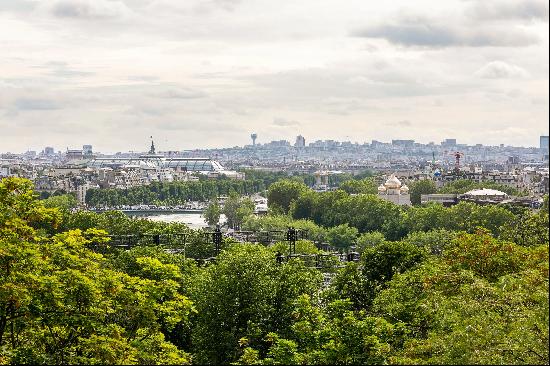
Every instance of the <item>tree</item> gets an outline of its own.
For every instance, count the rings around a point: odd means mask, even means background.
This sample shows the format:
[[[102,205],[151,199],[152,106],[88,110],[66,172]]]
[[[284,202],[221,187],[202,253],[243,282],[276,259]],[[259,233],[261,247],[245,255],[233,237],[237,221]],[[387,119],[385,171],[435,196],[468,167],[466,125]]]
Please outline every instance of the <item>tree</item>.
[[[352,179],[345,181],[340,184],[339,189],[343,190],[350,194],[377,194],[377,186],[373,178],[366,178],[361,180],[352,180]]]
[[[104,257],[87,249],[88,245],[102,245],[108,241],[107,233],[98,229],[76,230],[45,236],[40,226],[47,224],[56,225],[61,216],[57,208],[47,209],[37,200],[29,181],[20,179],[9,179],[0,181],[0,360],[5,363],[87,364],[94,363],[146,363],[159,362],[189,364],[191,356],[164,339],[164,333],[185,322],[193,309],[192,303],[179,292],[178,270],[149,258],[137,259],[143,273],[155,274],[149,278],[137,278],[105,267]]]
[[[239,195],[233,192],[226,200],[222,211],[226,217],[228,226],[232,228],[237,228],[243,223],[245,219],[253,214],[255,206],[253,202],[249,198],[245,198],[239,197]]]
[[[203,277],[197,280],[196,286],[191,295],[198,311],[192,333],[193,345],[199,363],[226,364],[238,360],[240,339],[247,338],[247,343],[264,353],[267,348],[264,338],[269,332],[288,333],[292,320],[293,303],[302,293],[312,294],[318,291],[321,279],[320,273],[313,269],[308,269],[298,260],[283,264],[278,264],[272,251],[260,245],[246,244],[236,244],[221,253],[216,262],[206,269]]]
[[[412,205],[421,205],[421,194],[431,194],[437,192],[437,189],[434,181],[426,179],[423,180],[420,180],[412,182],[409,187],[410,198]]]
[[[381,233],[376,231],[374,232],[370,232],[361,234],[357,240],[357,252],[361,253],[367,248],[376,246],[386,241],[385,236]]]
[[[543,197],[543,205],[542,205],[540,210],[545,212],[548,213],[549,209],[549,195],[547,194],[546,193]]]
[[[305,184],[289,180],[282,180],[272,184],[269,188],[267,196],[268,200],[268,204],[270,208],[276,209],[280,209],[285,214],[289,212],[290,206],[292,201],[298,199],[300,195],[309,190]]]
[[[358,231],[355,227],[351,227],[347,224],[343,224],[330,228],[327,233],[327,239],[330,244],[336,247],[343,249],[347,249],[351,246],[355,244],[358,235]]]
[[[418,247],[413,244],[405,242],[390,242],[386,241],[376,246],[365,249],[361,256],[361,262],[363,266],[362,273],[366,280],[365,296],[371,302],[379,292],[386,287],[387,282],[391,280],[394,275],[407,271],[421,263],[427,258],[428,254],[426,250]]]
[[[449,249],[444,252],[443,256],[426,262],[411,270],[394,276],[387,286],[377,297],[373,305],[373,314],[407,324],[409,339],[405,341],[403,348],[395,353],[389,362],[400,364],[548,364],[548,244],[526,248],[493,238],[487,231],[481,230],[474,234],[463,234],[454,239]]]
[[[68,211],[73,208],[77,207],[78,202],[74,196],[70,194],[65,195],[51,196],[43,200],[43,205],[48,208],[52,208],[56,207],[64,211]]]
[[[314,299],[307,295],[303,295],[296,300],[294,306],[292,332],[285,337],[273,332],[269,333],[265,339],[271,344],[265,359],[260,359],[259,353],[249,346],[243,350],[240,360],[243,364],[247,357],[251,364],[317,365],[348,364],[385,364],[389,362],[389,358],[394,347],[402,341],[404,328],[402,324],[391,324],[383,319],[367,316],[364,311],[353,312],[350,300],[337,300],[329,303],[326,309],[322,310],[315,306]]]
[[[502,226],[500,233],[499,238],[510,241],[523,246],[535,246],[549,242],[549,216],[548,211],[541,210],[537,213],[527,212],[523,215],[519,215],[508,224]]]
[[[413,244],[418,247],[423,248],[432,254],[436,255],[440,255],[448,248],[459,233],[443,229],[436,229],[425,232],[419,231],[410,233],[401,241]]]
[[[213,201],[212,200],[203,213],[203,214],[209,226],[215,226],[219,221],[221,213],[221,210],[217,202]]]
[[[236,219],[236,224],[240,227],[246,218],[247,218],[253,215],[255,207],[254,203],[251,199],[247,198],[242,198],[239,206],[237,209],[235,217]]]

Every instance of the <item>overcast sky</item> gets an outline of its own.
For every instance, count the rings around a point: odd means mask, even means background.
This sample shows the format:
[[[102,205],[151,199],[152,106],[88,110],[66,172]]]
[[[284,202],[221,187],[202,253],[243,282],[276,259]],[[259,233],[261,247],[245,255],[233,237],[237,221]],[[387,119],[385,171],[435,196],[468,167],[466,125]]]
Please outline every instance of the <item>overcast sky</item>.
[[[179,150],[206,147],[228,147],[250,143],[250,133],[258,132],[258,143],[282,138],[294,142],[295,136],[302,133],[308,143],[320,138],[364,142],[403,139],[438,143],[445,138],[457,138],[459,143],[505,144],[537,147],[539,135],[548,133],[549,103],[549,31],[548,0],[447,0],[443,1],[287,0],[0,0],[0,151],[19,152],[53,146],[59,151],[92,143],[96,151],[110,152],[147,149],[152,134],[160,150]]]

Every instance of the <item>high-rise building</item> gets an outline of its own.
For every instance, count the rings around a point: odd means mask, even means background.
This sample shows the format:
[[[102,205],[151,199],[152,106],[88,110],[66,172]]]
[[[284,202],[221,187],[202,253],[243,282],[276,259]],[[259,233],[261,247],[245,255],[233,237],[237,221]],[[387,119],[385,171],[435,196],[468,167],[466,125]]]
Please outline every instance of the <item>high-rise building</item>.
[[[50,156],[55,154],[54,148],[52,147],[45,147],[44,151],[44,155]]]
[[[457,143],[456,139],[446,139],[440,143],[442,144],[440,145],[449,147],[452,146],[456,146],[457,144]]]
[[[549,136],[540,136],[540,149],[543,149],[548,150],[549,148]]]
[[[252,145],[255,146],[256,144],[257,135],[256,133],[252,133],[251,136],[252,141]]]
[[[82,159],[83,157],[83,151],[81,150],[73,150],[67,149],[67,151],[65,154],[66,159],[71,160],[75,160]]]
[[[305,138],[303,136],[299,135],[296,138],[296,140],[294,146],[300,148],[301,148],[305,147]]]
[[[401,140],[397,139],[399,140],[392,140],[392,145],[397,146],[406,146],[410,147],[414,146],[414,140]]]
[[[92,155],[93,153],[92,149],[92,145],[83,145],[83,154],[86,155]]]

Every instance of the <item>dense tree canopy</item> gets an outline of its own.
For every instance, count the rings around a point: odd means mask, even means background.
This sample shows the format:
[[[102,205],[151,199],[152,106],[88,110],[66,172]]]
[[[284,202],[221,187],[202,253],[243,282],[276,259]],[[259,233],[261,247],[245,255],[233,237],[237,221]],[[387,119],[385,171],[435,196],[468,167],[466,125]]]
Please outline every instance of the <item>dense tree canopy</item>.
[[[291,203],[307,190],[307,186],[305,184],[293,181],[287,180],[283,180],[275,183],[270,186],[267,194],[268,202],[270,209],[280,212],[284,213],[288,213]]]
[[[344,246],[355,242],[362,256],[358,262],[341,263],[336,257],[328,268],[319,267],[306,258],[327,254],[307,239],[296,242],[296,256],[280,262],[281,255],[289,255],[288,242],[279,241],[269,246],[224,240],[221,254],[207,264],[193,259],[213,256],[212,247],[201,231],[191,229],[182,224],[170,224],[130,218],[119,212],[96,213],[67,210],[67,199],[39,201],[29,180],[11,178],[0,181],[0,364],[474,364],[549,364],[548,248],[548,211],[513,211],[500,207],[464,203],[448,208],[436,205],[402,208],[368,194],[351,195],[342,190],[318,194],[306,188],[288,204],[291,215],[243,216],[241,227],[253,230],[284,230],[290,226],[309,231],[309,239]],[[140,234],[141,238],[133,249],[90,250],[110,247],[110,235]],[[186,233],[189,241],[184,249],[175,242],[157,245],[146,239],[148,234]]]

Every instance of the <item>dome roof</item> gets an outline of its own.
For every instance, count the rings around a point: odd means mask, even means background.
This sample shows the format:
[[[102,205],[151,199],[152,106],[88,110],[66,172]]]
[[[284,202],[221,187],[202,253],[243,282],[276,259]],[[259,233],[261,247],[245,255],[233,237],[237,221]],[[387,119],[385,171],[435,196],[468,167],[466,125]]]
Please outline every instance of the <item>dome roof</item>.
[[[387,190],[385,186],[381,184],[378,188],[378,192],[385,192]]]
[[[397,177],[395,177],[395,174],[392,174],[389,179],[385,182],[384,186],[388,189],[398,189],[401,187],[401,183]]]
[[[508,195],[504,192],[492,189],[488,189],[484,188],[482,189],[472,190],[465,193],[465,195],[472,196],[499,196],[504,197]]]
[[[407,185],[403,185],[400,189],[400,191],[404,193],[408,193],[409,191],[409,189]]]

